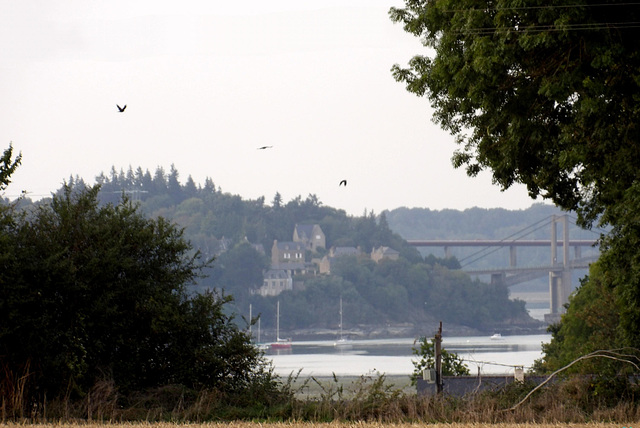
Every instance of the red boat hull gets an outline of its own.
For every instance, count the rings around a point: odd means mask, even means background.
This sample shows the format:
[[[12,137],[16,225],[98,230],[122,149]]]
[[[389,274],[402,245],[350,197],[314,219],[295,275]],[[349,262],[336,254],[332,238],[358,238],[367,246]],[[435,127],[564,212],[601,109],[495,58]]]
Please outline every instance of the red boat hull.
[[[271,350],[272,349],[289,349],[291,348],[291,344],[289,343],[274,343],[270,345]]]

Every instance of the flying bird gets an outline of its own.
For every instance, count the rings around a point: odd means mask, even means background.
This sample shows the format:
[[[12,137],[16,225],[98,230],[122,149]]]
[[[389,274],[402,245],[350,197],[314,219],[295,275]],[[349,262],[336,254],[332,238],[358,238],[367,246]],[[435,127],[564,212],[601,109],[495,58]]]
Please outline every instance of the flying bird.
[[[122,106],[124,107],[120,107],[117,103],[117,107],[119,111],[120,112],[124,112],[127,106],[127,105]]]
[[[274,147],[272,146],[261,146],[263,147],[259,147],[258,150],[262,150]]]
[[[346,178],[345,180],[344,178],[341,182],[340,180],[339,186],[340,186],[344,185],[346,188],[347,182]]]

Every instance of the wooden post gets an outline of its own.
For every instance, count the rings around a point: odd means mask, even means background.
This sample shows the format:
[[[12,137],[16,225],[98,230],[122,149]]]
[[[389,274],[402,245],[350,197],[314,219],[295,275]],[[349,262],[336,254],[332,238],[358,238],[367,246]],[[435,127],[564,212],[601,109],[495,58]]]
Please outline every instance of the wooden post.
[[[435,348],[436,382],[436,386],[438,394],[442,393],[443,386],[442,377],[442,355],[441,351],[442,333],[442,322],[440,321],[439,329],[437,334],[435,336]]]

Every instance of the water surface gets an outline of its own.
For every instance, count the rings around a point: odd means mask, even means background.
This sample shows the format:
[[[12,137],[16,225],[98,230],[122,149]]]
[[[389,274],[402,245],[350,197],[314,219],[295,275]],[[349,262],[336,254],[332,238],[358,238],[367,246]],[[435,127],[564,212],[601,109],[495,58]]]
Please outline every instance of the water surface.
[[[414,369],[412,361],[418,358],[413,354],[414,338],[377,340],[354,340],[348,346],[339,348],[334,345],[334,341],[293,341],[292,349],[284,351],[268,350],[265,356],[273,362],[275,374],[286,376],[300,372],[300,376],[358,376],[379,373],[389,375],[410,375]],[[534,361],[542,356],[541,344],[550,342],[551,337],[548,333],[540,335],[524,335],[504,336],[499,340],[492,339],[488,336],[478,337],[455,337],[443,339],[443,348],[456,353],[462,358],[472,374],[492,374],[513,373],[515,366],[531,367]]]

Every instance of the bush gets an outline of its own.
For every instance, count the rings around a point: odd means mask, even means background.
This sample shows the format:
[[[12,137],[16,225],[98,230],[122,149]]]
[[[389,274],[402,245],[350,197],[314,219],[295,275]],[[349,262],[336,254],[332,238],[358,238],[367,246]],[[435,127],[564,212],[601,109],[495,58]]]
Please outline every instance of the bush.
[[[206,264],[183,237],[182,230],[161,218],[150,220],[138,213],[137,207],[125,200],[118,205],[99,205],[97,199],[98,187],[74,190],[67,186],[62,194],[55,196],[50,205],[41,205],[33,213],[14,215],[10,221],[3,221],[0,236],[2,240],[0,284],[3,292],[0,307],[0,383],[4,397],[13,397],[18,408],[56,397],[74,400],[88,400],[91,389],[100,382],[112,382],[118,394],[125,397],[132,392],[177,385],[190,391],[211,390],[237,397],[247,392],[257,400],[264,400],[279,389],[261,353],[251,343],[247,333],[240,330],[223,309],[233,298],[215,293],[191,294],[188,289]]]

